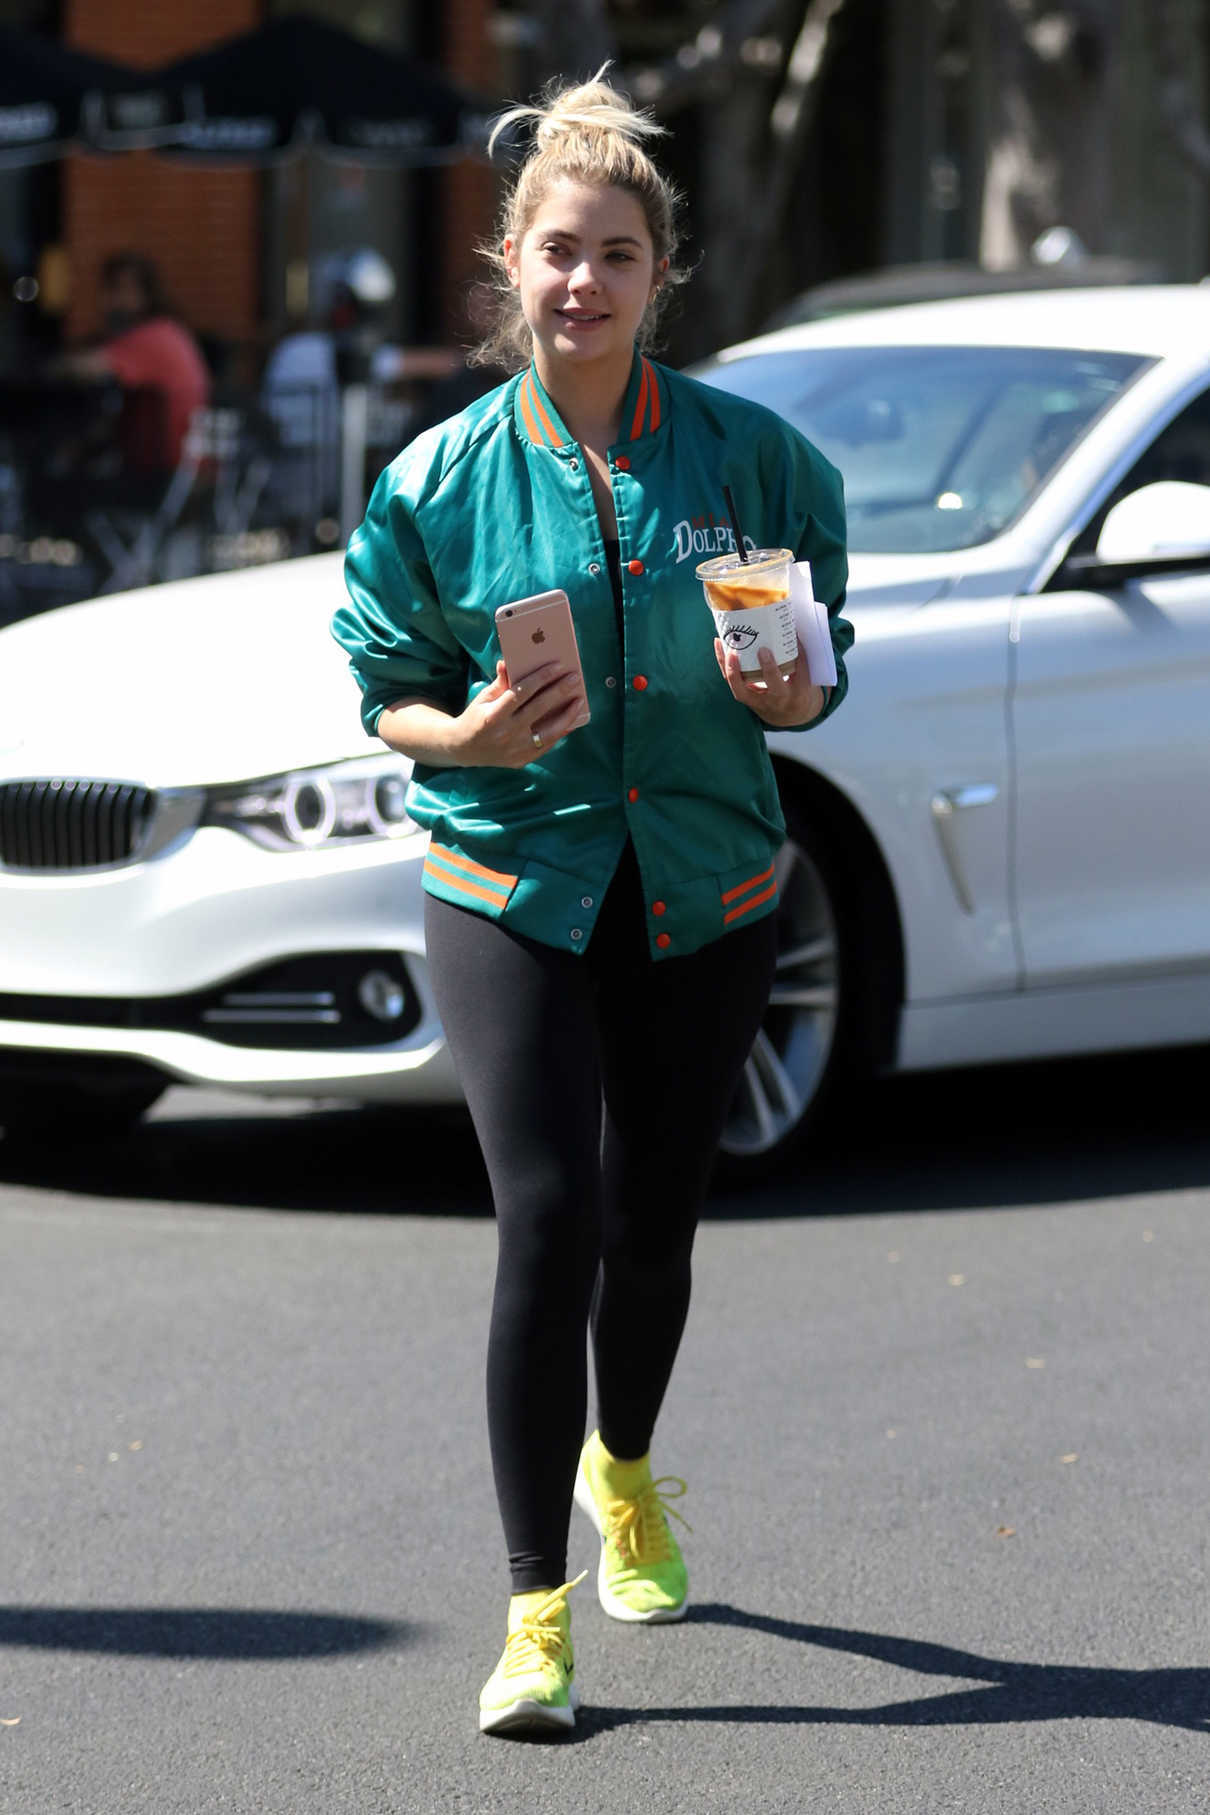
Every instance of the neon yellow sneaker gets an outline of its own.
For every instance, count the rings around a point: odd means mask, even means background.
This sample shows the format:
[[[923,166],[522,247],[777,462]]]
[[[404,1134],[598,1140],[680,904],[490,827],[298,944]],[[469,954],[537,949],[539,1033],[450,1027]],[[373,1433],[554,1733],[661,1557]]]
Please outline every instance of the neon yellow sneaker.
[[[499,1664],[480,1694],[479,1727],[484,1732],[535,1732],[573,1728],[579,1698],[574,1683],[574,1660],[570,1632],[570,1613],[565,1597],[584,1577],[585,1573],[554,1590],[543,1589],[510,1597],[507,1640]]]
[[[686,1493],[686,1482],[670,1476],[652,1480],[649,1457],[629,1462],[612,1457],[595,1431],[582,1449],[574,1490],[576,1503],[588,1514],[602,1539],[597,1592],[604,1611],[615,1619],[643,1624],[681,1620],[685,1611],[688,1583],[686,1564],[668,1522],[669,1514],[689,1529],[687,1522],[667,1502]]]

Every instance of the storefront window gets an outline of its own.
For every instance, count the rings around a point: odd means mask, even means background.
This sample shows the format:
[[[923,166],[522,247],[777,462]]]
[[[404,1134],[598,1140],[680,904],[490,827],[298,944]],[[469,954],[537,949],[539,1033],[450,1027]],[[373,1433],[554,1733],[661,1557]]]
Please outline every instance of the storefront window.
[[[396,298],[386,324],[388,339],[406,340],[412,337],[411,304],[417,279],[415,267],[417,180],[408,170],[370,168],[305,153],[266,177],[264,293],[267,316],[283,330],[322,316],[326,294],[342,257],[368,246],[384,256],[396,277]],[[302,11],[374,43],[427,58],[427,22],[434,9],[399,0],[310,0],[306,7],[275,0],[269,16],[277,18]]]

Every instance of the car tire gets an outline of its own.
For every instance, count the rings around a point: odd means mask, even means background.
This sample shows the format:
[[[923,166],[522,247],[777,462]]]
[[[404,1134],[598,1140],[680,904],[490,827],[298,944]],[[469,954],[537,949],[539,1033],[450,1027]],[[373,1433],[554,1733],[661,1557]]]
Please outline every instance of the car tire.
[[[853,911],[854,873],[844,865],[836,826],[826,815],[812,813],[808,802],[785,799],[787,836],[775,862],[779,893],[777,912],[777,966],[768,1008],[732,1102],[720,1147],[719,1174],[726,1183],[743,1184],[778,1170],[819,1125],[840,1079],[860,1067],[863,1004],[858,986],[859,916]]]
[[[9,1145],[25,1145],[54,1136],[65,1142],[94,1141],[120,1134],[133,1127],[165,1091],[167,1084],[128,1084],[109,1090],[70,1083],[58,1084],[48,1081],[0,1085],[0,1126]]]

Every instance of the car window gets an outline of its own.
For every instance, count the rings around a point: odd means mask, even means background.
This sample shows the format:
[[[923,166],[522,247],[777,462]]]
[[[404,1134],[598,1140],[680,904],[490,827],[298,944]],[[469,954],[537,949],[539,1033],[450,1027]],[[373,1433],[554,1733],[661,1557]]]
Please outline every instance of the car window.
[[[844,476],[850,547],[854,552],[920,553],[957,550],[987,541],[1010,525],[1093,422],[1150,362],[1137,356],[1052,349],[906,346],[778,350],[693,367],[694,377],[769,405],[801,431],[836,465]]]
[[[1178,414],[1156,438],[1091,517],[1068,552],[1073,556],[1090,556],[1095,552],[1103,525],[1113,507],[1146,485],[1167,480],[1185,481],[1210,487],[1210,391],[1204,391]]]
[[[1115,493],[1114,502],[1147,484],[1170,479],[1210,486],[1210,391],[1206,391],[1181,411],[1156,439]]]

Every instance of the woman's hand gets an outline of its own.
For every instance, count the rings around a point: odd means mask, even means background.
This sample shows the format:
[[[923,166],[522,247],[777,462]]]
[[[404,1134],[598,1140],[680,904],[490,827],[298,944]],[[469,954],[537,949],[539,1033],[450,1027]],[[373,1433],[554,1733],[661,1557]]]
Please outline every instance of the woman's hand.
[[[750,680],[742,675],[739,655],[735,650],[725,649],[717,637],[713,643],[718,664],[734,698],[748,706],[768,725],[802,727],[818,717],[824,709],[827,700],[823,688],[810,680],[806,658],[800,641],[798,648],[798,661],[793,675],[788,678],[783,675],[772,654],[767,648],[761,648],[758,654],[763,677],[760,683]]]
[[[450,727],[451,754],[459,765],[522,768],[559,741],[572,729],[586,702],[579,677],[556,663],[544,665],[515,686],[510,683],[505,663],[499,661],[494,680],[471,701]]]

